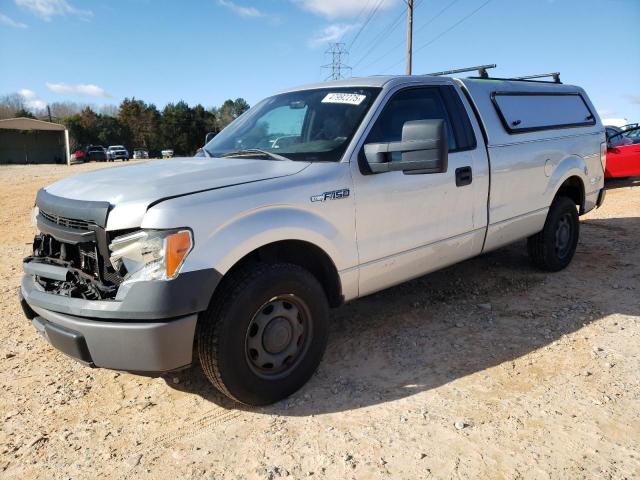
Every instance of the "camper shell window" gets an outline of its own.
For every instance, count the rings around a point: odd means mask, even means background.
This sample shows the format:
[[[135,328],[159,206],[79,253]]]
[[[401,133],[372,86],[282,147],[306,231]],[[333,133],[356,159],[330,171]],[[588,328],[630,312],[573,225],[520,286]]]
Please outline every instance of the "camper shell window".
[[[506,130],[511,134],[553,129],[577,127],[595,125],[595,117],[580,93],[508,92],[494,92],[491,97],[495,107]]]

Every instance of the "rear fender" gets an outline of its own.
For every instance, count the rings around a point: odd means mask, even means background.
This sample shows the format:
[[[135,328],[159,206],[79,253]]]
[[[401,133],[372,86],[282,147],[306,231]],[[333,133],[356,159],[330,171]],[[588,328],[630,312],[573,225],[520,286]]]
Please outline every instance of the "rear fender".
[[[584,200],[585,187],[588,177],[588,168],[584,159],[578,156],[573,155],[566,157],[560,161],[551,174],[544,194],[546,206],[550,206],[558,191],[565,181],[574,176],[579,178],[582,184],[582,197],[580,207],[581,211],[585,208]]]

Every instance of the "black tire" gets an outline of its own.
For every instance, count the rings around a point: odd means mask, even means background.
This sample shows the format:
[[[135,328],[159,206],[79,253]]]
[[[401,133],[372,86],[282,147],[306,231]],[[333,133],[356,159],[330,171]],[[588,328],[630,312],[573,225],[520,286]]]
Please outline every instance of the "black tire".
[[[250,405],[267,405],[289,396],[305,384],[318,367],[326,346],[328,330],[328,302],[323,288],[313,275],[298,265],[284,264],[257,264],[234,273],[221,284],[208,309],[199,319],[197,333],[198,354],[205,375],[218,390],[233,400]]]
[[[567,197],[560,196],[555,198],[550,208],[542,231],[528,238],[528,251],[531,262],[537,267],[543,270],[553,272],[561,270],[568,266],[575,253],[579,237],[580,224],[576,204]]]

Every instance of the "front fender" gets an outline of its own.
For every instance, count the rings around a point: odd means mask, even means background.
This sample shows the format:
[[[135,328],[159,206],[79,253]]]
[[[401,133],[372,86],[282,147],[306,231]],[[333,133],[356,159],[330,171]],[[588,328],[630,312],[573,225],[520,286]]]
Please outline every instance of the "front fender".
[[[274,206],[252,210],[221,225],[200,243],[188,258],[185,266],[188,269],[212,266],[224,275],[231,267],[248,254],[258,248],[271,243],[284,240],[298,240],[308,242],[322,249],[332,260],[339,271],[348,268],[356,264],[357,254],[352,231],[341,231],[329,221],[314,212],[290,206]]]

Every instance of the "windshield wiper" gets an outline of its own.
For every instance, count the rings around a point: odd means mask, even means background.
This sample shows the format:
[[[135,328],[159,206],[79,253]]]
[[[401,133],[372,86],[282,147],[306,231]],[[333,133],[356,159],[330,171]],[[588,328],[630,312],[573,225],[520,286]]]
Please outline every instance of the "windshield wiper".
[[[230,152],[220,155],[221,158],[228,157],[233,157],[254,156],[259,155],[277,160],[284,161],[290,161],[291,159],[281,155],[264,150],[252,148],[250,149],[244,149]]]

